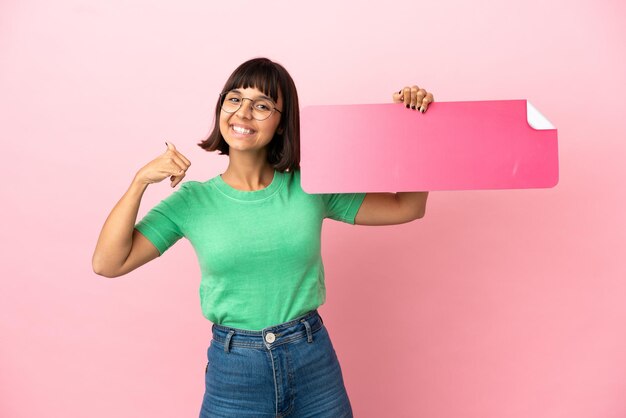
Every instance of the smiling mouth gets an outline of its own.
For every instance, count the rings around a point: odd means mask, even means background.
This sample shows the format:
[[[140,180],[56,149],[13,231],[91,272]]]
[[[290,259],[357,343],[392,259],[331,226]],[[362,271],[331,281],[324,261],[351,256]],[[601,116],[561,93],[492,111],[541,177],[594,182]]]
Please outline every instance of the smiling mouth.
[[[249,129],[233,125],[231,125],[232,130],[236,133],[241,134],[247,135],[255,133],[256,131]]]

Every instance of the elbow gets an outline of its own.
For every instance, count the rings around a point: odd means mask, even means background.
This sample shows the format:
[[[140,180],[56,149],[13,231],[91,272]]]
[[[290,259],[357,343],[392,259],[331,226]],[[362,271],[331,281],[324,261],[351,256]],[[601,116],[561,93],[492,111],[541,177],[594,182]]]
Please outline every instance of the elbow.
[[[108,269],[96,260],[94,256],[94,258],[92,261],[92,269],[95,274],[106,278],[112,278],[117,277],[119,276],[109,269]]]
[[[107,271],[92,265],[93,272],[97,275],[100,276],[107,278],[112,278],[116,277],[116,276]]]
[[[425,212],[426,210],[425,206],[422,206],[414,215],[413,220],[421,219],[425,216]]]
[[[416,220],[417,219],[420,219],[424,217],[425,216],[426,208],[427,204],[428,192],[425,192],[424,197],[425,195],[423,202],[418,211]]]

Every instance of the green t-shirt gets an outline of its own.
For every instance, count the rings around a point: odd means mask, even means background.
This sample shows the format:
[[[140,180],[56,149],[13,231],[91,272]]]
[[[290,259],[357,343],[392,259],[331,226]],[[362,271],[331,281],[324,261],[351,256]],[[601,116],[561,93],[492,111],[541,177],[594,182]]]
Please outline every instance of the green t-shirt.
[[[190,241],[197,255],[202,275],[199,292],[203,315],[212,322],[241,329],[259,330],[272,325],[286,322],[320,306],[325,300],[324,269],[321,256],[321,232],[323,219],[328,218],[352,224],[366,193],[328,194],[307,194],[301,188],[299,171],[281,173],[275,170],[272,182],[266,188],[255,191],[240,191],[229,186],[219,175],[205,182],[188,181],[149,211],[134,227],[155,245],[161,255],[183,236]]]

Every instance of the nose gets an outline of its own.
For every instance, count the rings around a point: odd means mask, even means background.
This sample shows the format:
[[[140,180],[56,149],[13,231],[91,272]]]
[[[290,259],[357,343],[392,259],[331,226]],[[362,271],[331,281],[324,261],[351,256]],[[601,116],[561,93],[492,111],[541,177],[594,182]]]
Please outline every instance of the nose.
[[[252,100],[246,98],[242,98],[242,102],[240,107],[237,111],[236,113],[240,118],[245,119],[251,119],[252,117]],[[245,100],[249,100],[249,104],[247,105]]]

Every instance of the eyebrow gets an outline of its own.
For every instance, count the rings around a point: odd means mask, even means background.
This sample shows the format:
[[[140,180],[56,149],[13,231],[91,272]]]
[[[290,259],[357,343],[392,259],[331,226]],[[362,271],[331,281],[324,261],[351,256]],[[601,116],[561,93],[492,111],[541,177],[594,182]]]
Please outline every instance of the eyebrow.
[[[255,99],[259,99],[259,98],[268,100],[274,102],[276,101],[270,97],[267,96],[262,94],[254,98]],[[234,89],[230,91],[232,91],[236,92],[240,94],[242,94],[242,92],[238,89]]]

